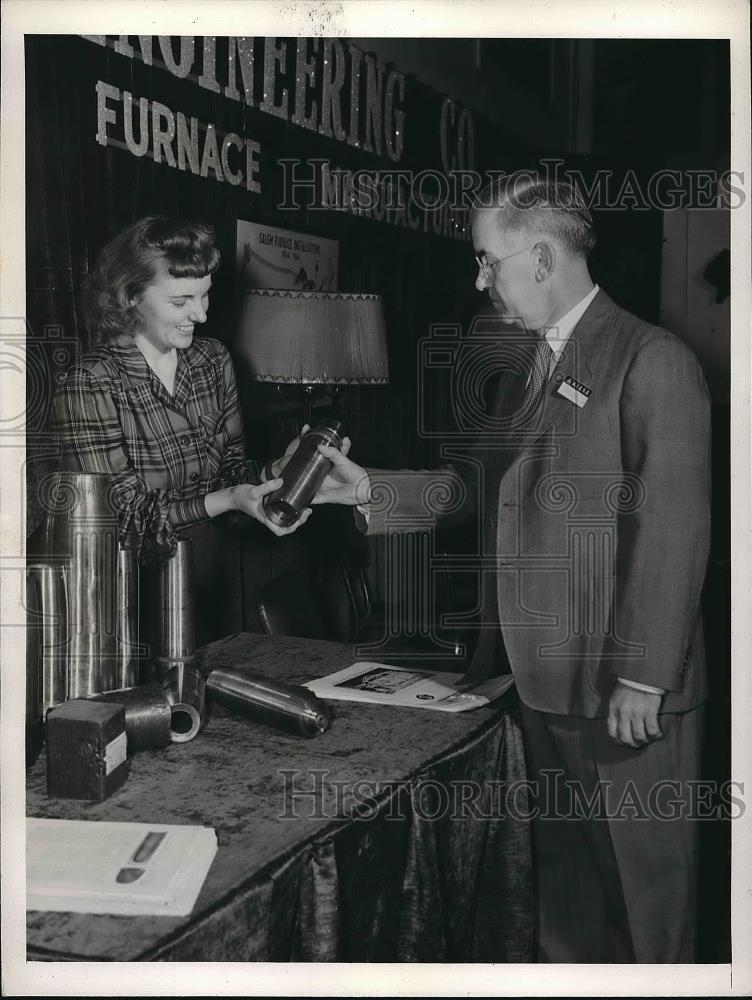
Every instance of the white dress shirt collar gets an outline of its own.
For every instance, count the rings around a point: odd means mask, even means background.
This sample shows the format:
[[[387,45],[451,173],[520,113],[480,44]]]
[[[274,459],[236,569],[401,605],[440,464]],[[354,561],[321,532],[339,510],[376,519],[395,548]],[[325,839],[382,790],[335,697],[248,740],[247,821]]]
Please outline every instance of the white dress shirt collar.
[[[559,320],[555,326],[545,328],[545,336],[554,354],[554,360],[558,361],[566,343],[575,327],[599,291],[599,287],[596,283],[591,291],[585,296]]]

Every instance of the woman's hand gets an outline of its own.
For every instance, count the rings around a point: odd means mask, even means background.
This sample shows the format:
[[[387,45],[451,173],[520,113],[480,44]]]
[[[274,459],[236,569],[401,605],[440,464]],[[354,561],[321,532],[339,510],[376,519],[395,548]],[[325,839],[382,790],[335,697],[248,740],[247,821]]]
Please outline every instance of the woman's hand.
[[[281,527],[275,524],[267,517],[263,507],[263,497],[283,486],[282,478],[277,478],[258,485],[240,484],[232,488],[232,501],[234,509],[244,512],[268,528],[274,535],[281,536],[291,534],[303,525],[311,515],[312,511],[310,507],[305,509],[298,520],[292,525],[288,527]]]
[[[347,457],[351,443],[349,438],[344,438],[342,451],[330,446],[319,445],[318,449],[321,454],[332,461],[333,465],[331,470],[324,480],[312,503],[317,504],[331,503],[349,505],[362,505],[370,503],[370,480],[367,471]]]

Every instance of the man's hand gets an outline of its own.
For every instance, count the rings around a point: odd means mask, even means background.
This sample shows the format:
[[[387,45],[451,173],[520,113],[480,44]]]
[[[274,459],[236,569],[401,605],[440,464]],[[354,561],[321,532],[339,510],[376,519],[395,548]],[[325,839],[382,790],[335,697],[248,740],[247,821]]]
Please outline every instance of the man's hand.
[[[275,477],[279,477],[284,469],[299,446],[302,439],[310,429],[310,425],[304,424],[297,436],[290,441],[285,450],[282,456],[274,460],[270,463],[271,471]],[[343,438],[342,453],[346,456],[351,446],[351,441],[349,437]]]
[[[346,437],[341,451],[331,446],[318,445],[318,449],[321,454],[332,461],[333,466],[313,500],[313,504],[329,504],[362,505],[370,502],[370,481],[366,471],[347,457],[350,447],[350,440]]]
[[[273,492],[283,485],[282,479],[277,478],[258,485],[242,484],[232,487],[232,504],[234,508],[247,514],[267,527],[274,535],[281,536],[291,534],[303,525],[311,515],[312,511],[310,507],[305,509],[298,520],[292,525],[288,527],[280,527],[268,519],[263,507],[263,497],[267,494]]]
[[[607,724],[609,737],[621,746],[629,746],[636,749],[663,737],[658,721],[658,713],[663,695],[644,692],[617,682],[610,699]]]

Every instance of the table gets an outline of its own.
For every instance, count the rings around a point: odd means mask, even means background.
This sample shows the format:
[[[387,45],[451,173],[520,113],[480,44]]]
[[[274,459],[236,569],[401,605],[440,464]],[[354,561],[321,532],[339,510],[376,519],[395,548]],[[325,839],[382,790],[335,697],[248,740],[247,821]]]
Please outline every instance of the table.
[[[27,959],[65,961],[222,961],[523,962],[532,960],[532,883],[528,821],[508,815],[510,801],[524,801],[524,784],[513,800],[504,794],[525,778],[522,742],[512,695],[490,707],[457,715],[337,701],[330,730],[308,740],[238,717],[218,705],[210,706],[205,727],[193,742],[134,755],[127,783],[103,804],[46,798],[44,753],[28,774],[27,814],[58,818],[210,825],[216,829],[219,850],[190,917],[132,917],[33,912],[27,913]],[[350,646],[297,638],[239,634],[206,646],[207,666],[246,666],[294,684],[338,670],[353,661]]]

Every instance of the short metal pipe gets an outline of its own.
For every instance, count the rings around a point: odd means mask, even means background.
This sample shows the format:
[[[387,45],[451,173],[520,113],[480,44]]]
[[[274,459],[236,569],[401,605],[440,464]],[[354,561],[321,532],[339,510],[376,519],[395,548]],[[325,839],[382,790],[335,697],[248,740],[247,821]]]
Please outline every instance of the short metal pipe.
[[[162,682],[162,689],[171,710],[171,742],[184,743],[194,739],[199,732],[204,721],[206,684],[203,675],[196,665],[179,663],[168,670]]]
[[[107,702],[122,705],[124,709],[128,753],[149,749],[159,749],[168,746],[172,739],[172,708],[161,685],[157,684],[148,684],[92,696],[90,700]]]

